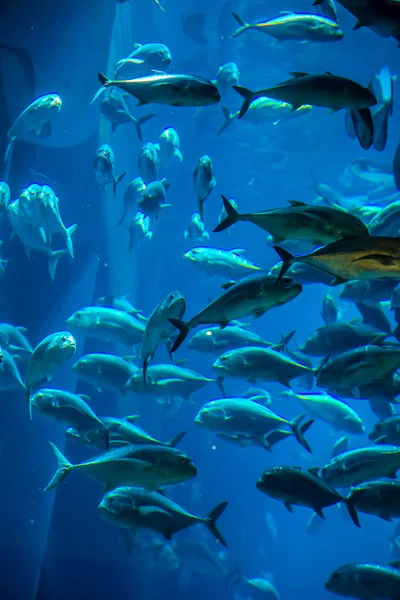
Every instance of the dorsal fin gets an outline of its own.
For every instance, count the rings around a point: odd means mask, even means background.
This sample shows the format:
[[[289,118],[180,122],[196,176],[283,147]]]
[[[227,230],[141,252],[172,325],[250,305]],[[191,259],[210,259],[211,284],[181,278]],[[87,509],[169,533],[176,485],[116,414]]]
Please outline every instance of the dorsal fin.
[[[298,207],[307,207],[308,205],[306,203],[295,200],[290,200],[287,202],[291,205],[289,206]]]
[[[130,415],[125,417],[124,420],[129,422],[130,423],[135,423],[140,417],[140,415]]]

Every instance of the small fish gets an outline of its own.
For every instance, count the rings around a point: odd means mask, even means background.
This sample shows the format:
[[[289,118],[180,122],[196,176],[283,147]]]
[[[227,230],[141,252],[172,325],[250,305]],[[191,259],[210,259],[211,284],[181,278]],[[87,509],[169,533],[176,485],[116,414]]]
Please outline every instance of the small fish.
[[[198,210],[201,219],[204,223],[204,205],[205,201],[211,193],[216,184],[216,180],[213,174],[212,161],[208,155],[204,155],[197,162],[193,175],[193,186],[198,205]]]
[[[103,193],[105,190],[105,186],[111,182],[113,185],[114,200],[115,199],[117,187],[118,184],[126,174],[125,172],[116,177],[115,174],[115,160],[112,148],[107,144],[103,144],[97,151],[94,160],[94,165],[97,183],[102,187]]]
[[[240,26],[234,33],[232,37],[236,37],[249,30],[256,30],[271,36],[279,40],[297,40],[301,42],[307,41],[316,42],[329,42],[338,41],[343,38],[343,34],[337,22],[325,16],[309,13],[297,13],[286,11],[283,14],[268,20],[255,23],[248,23],[241,18],[237,13],[233,13],[233,16]]]
[[[201,247],[196,247],[188,251],[184,254],[184,258],[188,260],[198,268],[211,277],[216,276],[220,276],[226,279],[234,279],[239,278],[247,274],[251,271],[261,271],[260,267],[243,257],[243,249],[224,250],[219,248]]]
[[[146,385],[146,373],[149,360],[154,358],[154,355],[158,347],[163,343],[167,343],[174,331],[174,326],[169,322],[169,318],[183,319],[182,318],[186,309],[186,303],[185,299],[179,291],[174,291],[166,296],[155,308],[149,317],[146,326],[143,336],[140,354],[143,366],[143,377]]]
[[[142,191],[138,203],[138,210],[146,217],[151,217],[157,220],[162,209],[170,207],[172,206],[166,202],[166,193],[169,188],[169,183],[165,178],[160,181],[153,181],[147,185],[146,189]]]
[[[111,124],[112,132],[115,133],[117,126],[126,123],[135,123],[136,129],[139,140],[142,140],[142,133],[141,126],[156,115],[154,114],[145,115],[137,119],[130,112],[123,96],[118,90],[112,90],[109,95],[102,100],[100,104],[100,110],[102,114]]]
[[[358,598],[367,598],[373,600],[383,599],[394,600],[400,596],[400,570],[396,567],[364,563],[366,564],[348,564],[338,568],[333,571],[325,583],[325,589],[333,594],[347,597]]]
[[[29,359],[24,376],[24,382],[27,392],[27,396],[28,402],[30,396],[31,390],[35,390],[45,382],[50,380],[57,369],[71,358],[75,354],[76,348],[76,340],[69,331],[59,331],[46,336],[36,347],[33,351]],[[30,416],[31,414],[31,406],[29,402]]]

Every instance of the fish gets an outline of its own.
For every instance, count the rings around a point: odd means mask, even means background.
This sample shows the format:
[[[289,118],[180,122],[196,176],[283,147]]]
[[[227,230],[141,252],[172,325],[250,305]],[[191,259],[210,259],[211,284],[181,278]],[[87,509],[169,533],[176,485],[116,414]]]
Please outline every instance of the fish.
[[[241,18],[237,13],[231,13],[240,26],[232,35],[233,38],[238,36],[249,30],[256,30],[271,36],[278,40],[296,40],[302,42],[306,41],[317,42],[329,42],[338,41],[343,38],[343,33],[337,22],[328,17],[321,15],[309,13],[298,13],[286,11],[276,17],[263,21],[255,23],[248,23]]]
[[[121,173],[117,178],[115,175],[115,159],[113,150],[108,144],[104,144],[99,147],[96,153],[94,160],[94,165],[97,183],[101,186],[104,193],[106,184],[112,183],[114,198],[115,199],[118,185],[125,175],[126,173]]]
[[[271,209],[256,213],[248,213],[240,214],[233,206],[226,197],[222,196],[223,202],[227,215],[215,228],[213,232],[220,232],[240,221],[246,221],[250,222],[271,234],[273,243],[289,240],[304,241],[319,245],[327,244],[345,238],[352,238],[362,236],[368,236],[368,230],[362,221],[345,211],[327,207],[319,207],[296,201],[289,201],[289,207],[283,208]]]
[[[146,142],[143,146],[139,154],[138,161],[138,165],[141,178],[146,187],[150,183],[156,181],[158,178],[158,171],[159,167],[158,162],[158,153],[155,145],[150,142]]]
[[[186,434],[186,432],[182,432],[173,437],[169,441],[163,442],[153,437],[137,425],[138,415],[130,415],[123,418],[111,417],[101,417],[101,426],[92,428],[82,432],[72,427],[68,428],[65,434],[66,438],[87,446],[101,449],[105,449],[104,438],[104,428],[106,428],[109,434],[109,445],[113,448],[129,444],[136,445],[163,445],[172,447],[176,447]]]
[[[347,499],[340,495],[337,491],[318,476],[314,469],[307,470],[300,467],[280,466],[276,466],[263,472],[257,482],[256,486],[259,491],[272,498],[282,501],[289,512],[293,512],[293,505],[303,506],[311,508],[322,518],[324,518],[323,508],[331,506],[339,503],[343,503],[347,506],[350,515],[355,525],[360,526],[355,514],[351,509],[351,505],[347,505]]]
[[[148,490],[156,490],[159,486],[177,484],[197,476],[197,468],[188,456],[179,450],[167,446],[151,445],[127,445],[111,450],[85,462],[73,464],[69,462],[56,446],[50,442],[51,448],[58,464],[58,468],[52,479],[46,487],[45,491],[51,490],[58,486],[70,472],[75,470],[80,471],[103,483],[105,493],[120,486],[134,486],[143,487]]]
[[[46,388],[40,388],[30,399],[31,408],[36,412],[53,420],[64,423],[73,428],[80,433],[85,432],[94,428],[100,430],[104,446],[108,451],[109,445],[109,432],[107,428],[96,415],[87,403],[90,399],[88,396],[75,394],[66,390]]]
[[[369,150],[374,142],[374,134],[375,124],[371,112],[368,108],[358,109],[352,108],[350,111],[350,115],[355,133],[361,147],[365,150]]]
[[[145,329],[145,325],[143,321],[123,311],[117,309],[104,306],[97,306],[85,306],[71,314],[66,321],[69,326],[87,336],[104,341],[119,343],[129,347],[141,343],[143,334]]]
[[[324,356],[338,354],[363,346],[374,344],[378,345],[383,342],[389,335],[381,332],[370,325],[354,322],[338,322],[333,324],[318,328],[308,337],[304,345],[298,349],[301,353],[310,356]]]
[[[129,242],[128,249],[130,254],[133,249],[139,247],[143,238],[148,240],[152,239],[153,233],[150,229],[150,217],[139,210],[138,209],[135,216],[131,220],[128,227],[129,237]]]
[[[50,137],[52,133],[52,128],[51,121],[55,118],[62,108],[62,99],[57,93],[49,93],[41,96],[32,101],[17,117],[8,132],[8,138],[9,142],[5,154],[5,163],[7,161],[14,143],[18,140],[23,141],[30,141],[29,134],[34,134],[37,136]]]
[[[302,287],[286,277],[282,286],[277,286],[274,278],[267,275],[254,276],[245,278],[236,283],[234,282],[224,285],[226,291],[220,296],[187,322],[175,319],[170,319],[171,323],[179,330],[179,334],[172,346],[170,352],[175,352],[183,342],[191,330],[199,325],[219,324],[222,330],[233,320],[252,315],[256,318],[263,316],[267,311],[291,301],[301,293]]]
[[[223,277],[228,280],[237,279],[245,275],[250,271],[261,271],[260,267],[250,261],[243,256],[245,250],[241,249],[224,250],[224,249],[208,247],[196,247],[187,251],[183,256],[207,275],[211,277],[216,276]]]
[[[376,564],[361,563],[357,564],[348,564],[338,568],[333,571],[325,583],[325,589],[334,594],[342,596],[358,598],[368,598],[372,600],[384,599],[383,598],[396,600],[400,595],[400,570],[395,567]]]
[[[313,75],[305,72],[294,72],[292,78],[284,81],[272,87],[255,92],[240,86],[234,86],[235,91],[243,97],[244,101],[240,110],[239,119],[243,117],[253,100],[258,97],[264,96],[292,104],[293,111],[306,104],[313,106],[325,107],[334,112],[347,108],[364,109],[377,105],[377,99],[372,92],[358,83],[347,78],[327,73]]]
[[[216,184],[216,180],[213,174],[212,161],[208,155],[203,155],[197,162],[193,175],[193,186],[198,205],[198,210],[201,219],[204,223],[204,204],[206,199],[208,198]]]
[[[280,392],[280,397],[292,397],[296,399],[306,411],[309,416],[315,419],[321,420],[331,426],[335,431],[343,431],[350,434],[361,435],[365,433],[363,421],[356,411],[348,404],[333,395],[325,393],[311,393],[303,394],[290,390]]]
[[[169,188],[169,183],[165,178],[160,181],[153,181],[147,185],[145,190],[142,191],[138,202],[138,208],[144,217],[151,217],[157,220],[162,209],[171,207],[171,204],[166,203],[166,193]]]
[[[29,358],[24,375],[24,381],[30,416],[31,418],[31,404],[29,401],[31,391],[36,389],[52,378],[56,370],[72,358],[76,350],[76,341],[72,334],[68,331],[57,331],[46,336],[35,348]]]
[[[189,240],[194,242],[203,243],[209,240],[209,234],[206,230],[203,222],[201,218],[200,213],[196,212],[192,214],[192,215],[187,228],[184,235],[185,240]]]
[[[248,438],[255,438],[261,446],[270,451],[269,434],[274,431],[287,427],[297,441],[307,452],[313,453],[301,430],[301,423],[303,415],[292,420],[285,419],[269,408],[251,399],[236,397],[231,398],[215,399],[205,404],[200,410],[195,419],[195,424],[210,431],[231,437]]]
[[[189,343],[188,347],[199,352],[220,354],[226,351],[247,346],[256,346],[267,347],[280,346],[279,344],[275,345],[259,335],[253,332],[246,327],[235,325],[229,325],[222,329],[219,327],[211,327],[202,329],[193,335]]]
[[[122,225],[130,212],[136,210],[142,193],[146,190],[146,185],[141,177],[136,177],[129,183],[124,193],[123,201],[124,205],[124,210],[118,224]]]
[[[328,292],[323,299],[321,316],[326,326],[335,324],[337,322],[338,312],[338,308],[335,300]]]
[[[145,322],[147,321],[147,318],[144,316],[142,311],[135,308],[131,303],[128,295],[116,296],[109,295],[107,296],[100,297],[96,300],[95,305],[104,306],[121,310]]]
[[[129,379],[139,368],[130,361],[130,357],[126,357],[128,360],[112,354],[100,353],[90,353],[82,356],[72,367],[75,374],[78,378],[91,384],[100,392],[106,389],[117,391],[124,395],[126,393],[125,386]]]
[[[15,326],[9,323],[0,323],[0,345],[3,349],[5,348],[11,353],[15,352],[23,355],[25,354],[30,355],[33,351],[33,349],[25,334],[27,333],[27,329],[22,326]]]
[[[155,308],[149,317],[146,326],[143,336],[140,352],[140,358],[142,362],[143,378],[145,385],[147,385],[146,374],[149,361],[152,360],[157,349],[161,344],[166,343],[175,331],[174,327],[169,320],[171,318],[182,319],[186,308],[186,301],[180,291],[173,291],[164,298]]]
[[[118,487],[104,496],[98,507],[98,512],[102,517],[116,525],[130,529],[142,528],[149,529],[162,535],[165,539],[170,540],[177,533],[193,525],[200,524],[205,525],[218,542],[227,548],[227,543],[218,529],[216,522],[226,509],[228,502],[222,502],[215,507],[203,518],[190,513],[164,495],[157,492],[147,492],[142,489],[134,487]]]
[[[397,470],[400,468],[400,448],[390,445],[379,445],[377,446],[369,446],[350,450],[336,456],[322,468],[320,473],[323,480],[327,482],[334,487],[343,488],[354,486],[370,481],[386,477],[391,478],[395,478]]]
[[[294,110],[291,104],[265,97],[258,97],[253,100],[243,118],[245,120],[257,125],[263,123],[268,123],[275,126],[282,122],[308,114],[314,108],[310,105],[303,105]],[[218,131],[217,135],[221,134],[231,125],[233,121],[238,120],[240,115],[240,109],[234,113],[231,113],[228,108],[223,106],[221,108],[224,118],[224,122]]]
[[[157,364],[148,366],[146,373],[146,386],[144,382],[143,372],[141,369],[132,374],[125,386],[126,391],[131,391],[137,394],[146,394],[164,398],[171,396],[175,396],[192,401],[191,395],[209,383],[217,383],[216,380],[202,375],[196,372],[174,364]]]
[[[277,281],[281,278],[294,263],[299,262],[306,263],[333,276],[334,280],[333,285],[339,285],[349,280],[372,279],[386,279],[391,278],[400,280],[400,242],[399,238],[380,236],[363,236],[355,239],[341,239],[315,251],[310,254],[302,256],[294,256],[282,248],[274,245],[274,248],[283,262]]]
[[[386,444],[400,446],[400,417],[395,413],[393,416],[389,416],[377,422],[368,436],[370,440],[376,444]]]
[[[234,349],[223,354],[215,361],[212,367],[217,374],[220,381],[225,377],[230,377],[244,379],[250,383],[254,384],[258,381],[278,382],[286,387],[290,387],[291,380],[304,377],[308,385],[312,380],[317,371],[271,348],[253,347],[252,346]]]
[[[16,363],[17,356],[9,353],[6,348],[2,347],[0,351],[0,390],[5,391],[22,390],[26,393],[26,387],[20,373],[20,371]]]
[[[7,183],[3,181],[0,181],[0,210],[4,210],[7,208],[10,201],[11,194],[10,189]]]
[[[220,101],[220,95],[217,88],[211,81],[195,75],[158,73],[129,80],[111,80],[101,73],[99,73],[98,78],[103,87],[99,90],[92,101],[96,100],[103,90],[111,86],[117,87],[138,99],[138,106],[153,103],[174,106],[203,106],[215,104]]]
[[[167,70],[171,63],[172,59],[171,50],[164,44],[155,42],[143,44],[135,43],[133,52],[126,58],[119,60],[115,68],[114,74],[116,79],[120,79],[121,71],[130,71],[148,73],[154,70],[158,71],[160,70],[164,71]]]
[[[156,115],[154,114],[150,114],[137,118],[134,117],[130,112],[123,95],[117,90],[113,90],[100,102],[100,111],[104,118],[111,123],[112,132],[115,133],[117,126],[127,123],[135,123],[137,133],[139,140],[142,140],[142,125]]]
[[[178,131],[172,126],[164,128],[159,137],[158,143],[154,144],[158,155],[159,170],[163,173],[163,171],[169,168],[174,164],[178,164],[182,163],[183,157],[180,147],[180,141]]]
[[[400,512],[400,482],[391,480],[380,480],[363,483],[352,488],[347,500],[357,514],[358,510],[363,513],[375,515],[386,521],[392,521],[392,517],[399,518]]]
[[[375,381],[384,381],[392,376],[400,366],[400,346],[395,344],[386,344],[384,345],[371,345],[361,346],[355,349],[333,356],[319,367],[316,381],[318,386],[334,393],[345,388],[350,389],[357,399],[361,397],[360,386],[364,386]]]

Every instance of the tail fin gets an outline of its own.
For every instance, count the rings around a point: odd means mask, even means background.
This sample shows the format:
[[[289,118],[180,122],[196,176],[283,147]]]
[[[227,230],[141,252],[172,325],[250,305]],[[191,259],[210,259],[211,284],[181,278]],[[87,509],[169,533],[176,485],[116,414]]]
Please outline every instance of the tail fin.
[[[300,415],[291,421],[289,425],[295,437],[298,442],[307,452],[312,453],[312,451],[309,445],[304,436],[304,429],[302,429],[301,424],[304,418],[304,415]],[[306,423],[308,424],[307,429],[315,422],[311,420]]]
[[[219,232],[224,230],[232,226],[240,220],[240,215],[234,207],[225,196],[222,195],[223,204],[226,211],[227,215],[215,228],[212,232]]]
[[[280,271],[277,277],[276,281],[276,285],[279,283],[285,274],[292,265],[296,258],[284,249],[278,246],[272,246],[278,254],[283,263]]]
[[[67,228],[66,229],[66,243],[69,253],[72,258],[74,258],[74,254],[72,241],[71,237],[75,232],[78,226],[78,224],[74,224]]]
[[[106,427],[105,426],[104,433],[104,437],[105,449],[108,450],[109,450],[110,446],[110,432],[108,428]]]
[[[139,118],[138,119],[134,118],[136,128],[138,137],[141,142],[142,140],[142,133],[141,126],[146,122],[154,117],[155,117],[155,112],[151,114],[145,115]]]
[[[54,281],[55,273],[59,259],[64,256],[68,256],[69,254],[68,250],[64,249],[60,250],[54,251],[50,251],[49,258],[49,272],[51,280]]]
[[[170,447],[174,448],[178,445],[185,435],[186,435],[187,431],[183,431],[172,438],[171,439],[166,445]]]
[[[246,113],[255,97],[255,93],[248,89],[241,86],[233,86],[233,89],[240,95],[241,95],[244,100],[239,112],[238,119],[241,119]]]
[[[226,392],[223,384],[224,380],[223,376],[218,376],[215,381],[223,396],[224,397],[226,397]]]
[[[240,35],[246,31],[247,29],[251,28],[251,25],[241,18],[237,13],[233,12],[232,14],[234,18],[238,23],[241,26],[233,33],[232,38],[236,37]]]
[[[227,586],[230,588],[235,586],[239,584],[243,577],[242,571],[241,570],[239,566],[235,566],[233,570],[228,573],[227,580]]]
[[[226,508],[228,504],[226,501],[219,504],[211,510],[208,514],[203,520],[204,523],[210,532],[223,546],[227,547],[227,543],[217,527],[216,522],[220,517]]]
[[[171,354],[177,350],[186,338],[190,330],[189,324],[179,319],[169,318],[170,323],[180,331],[177,337],[170,350]]]
[[[357,527],[361,528],[361,526],[359,520],[358,515],[355,504],[349,496],[348,499],[344,498],[343,501],[345,504],[349,514],[352,520]]]
[[[32,420],[32,406],[30,393],[31,391],[30,389],[26,389],[25,394],[28,410],[30,420]]]
[[[149,358],[146,358],[143,362],[143,368],[142,366],[143,376],[143,381],[146,389],[148,389],[147,380],[148,359]]]
[[[94,103],[105,90],[108,86],[112,85],[111,79],[110,81],[106,76],[101,73],[98,73],[98,78],[102,86],[96,93],[90,104],[91,105]]]
[[[113,190],[114,200],[116,197],[117,186],[127,173],[123,172],[116,178],[115,179],[113,183]]]
[[[44,490],[44,491],[48,491],[54,488],[66,477],[70,470],[73,466],[64,456],[60,451],[54,444],[50,442],[50,445],[57,460],[58,464],[58,468],[55,474],[50,482]]]
[[[223,106],[222,109],[223,115],[225,120],[223,124],[218,131],[217,134],[218,135],[222,134],[229,126],[235,118],[237,116],[230,112],[228,108]]]
[[[128,210],[127,209],[126,207],[125,207],[122,215],[119,221],[118,225],[120,226],[124,221],[127,215]]]

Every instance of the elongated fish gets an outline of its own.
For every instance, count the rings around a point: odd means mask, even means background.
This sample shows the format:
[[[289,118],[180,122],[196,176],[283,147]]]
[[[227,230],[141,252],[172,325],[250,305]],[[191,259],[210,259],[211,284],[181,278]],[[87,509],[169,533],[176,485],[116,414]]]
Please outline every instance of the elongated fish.
[[[350,280],[369,279],[400,279],[400,239],[392,237],[369,237],[365,236],[357,239],[345,239],[334,242],[309,254],[301,256],[294,256],[285,250],[277,246],[273,246],[283,262],[277,281],[279,282],[281,278],[294,263],[306,263],[324,272],[331,274],[335,279],[331,285],[338,285]]]

